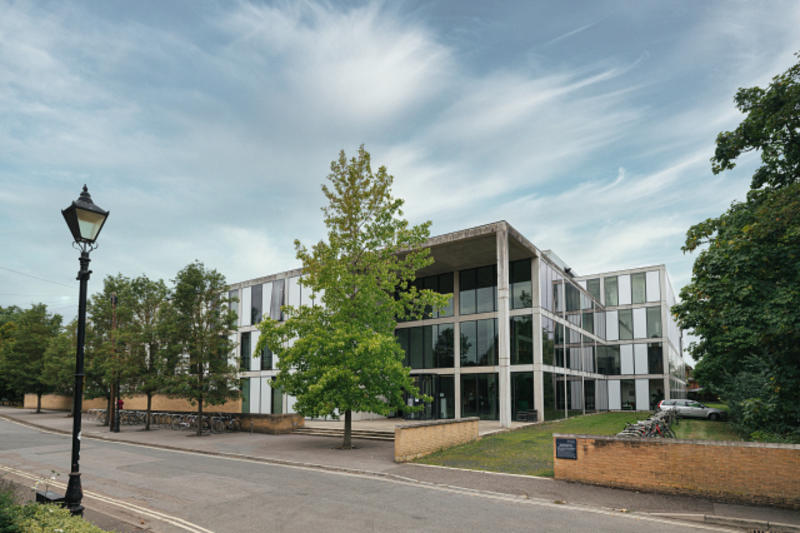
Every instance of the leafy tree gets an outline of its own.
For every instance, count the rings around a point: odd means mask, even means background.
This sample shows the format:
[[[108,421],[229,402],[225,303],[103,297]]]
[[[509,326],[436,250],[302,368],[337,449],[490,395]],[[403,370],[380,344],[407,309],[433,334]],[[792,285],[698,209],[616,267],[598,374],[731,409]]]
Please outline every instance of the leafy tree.
[[[198,406],[198,420],[202,420],[203,407],[207,404],[214,405],[223,404],[226,400],[238,397],[237,380],[237,368],[229,363],[229,356],[235,346],[230,337],[236,326],[236,315],[228,304],[225,277],[214,269],[206,269],[202,263],[197,261],[186,266],[176,276],[172,302],[168,309],[170,327],[180,354],[170,388],[171,394],[187,399],[191,404]],[[202,434],[202,423],[197,424],[197,435]]]
[[[428,249],[419,249],[429,235],[430,222],[411,227],[401,216],[403,200],[393,198],[389,192],[393,179],[382,166],[373,174],[368,153],[361,145],[357,157],[347,160],[344,151],[331,164],[329,184],[322,187],[329,204],[322,209],[329,238],[308,249],[295,240],[296,255],[303,265],[302,286],[321,296],[321,305],[284,308],[288,318],[283,324],[270,319],[262,321],[258,350],[267,345],[278,357],[278,374],[275,385],[297,398],[295,409],[306,416],[346,415],[343,448],[351,448],[351,420],[353,411],[366,411],[386,415],[396,409],[407,409],[402,394],[420,395],[403,363],[404,354],[394,335],[397,318],[419,318],[425,311],[446,305],[447,297],[428,290],[419,291],[411,285],[417,271],[432,263]]]
[[[129,352],[130,376],[131,388],[147,396],[145,429],[149,430],[153,395],[167,388],[169,376],[173,376],[178,354],[177,349],[178,344],[173,337],[174,331],[171,327],[169,305],[170,291],[163,280],[153,281],[143,275],[131,281],[131,291],[133,299],[131,303],[132,319],[130,325],[130,331],[126,333]]]
[[[49,315],[45,304],[33,304],[30,309],[23,310],[16,314],[15,326],[13,330],[13,345],[4,353],[3,366],[3,371],[8,388],[17,396],[21,396],[28,392],[37,393],[37,413],[41,412],[41,396],[49,390],[47,382],[41,378],[45,359],[44,355],[51,338],[55,337],[60,330],[62,319],[60,315]]]
[[[12,389],[10,377],[10,372],[8,368],[8,360],[14,345],[16,327],[16,321],[21,310],[15,306],[11,306],[4,308],[0,306],[0,399],[5,400],[18,401],[20,398],[17,392]]]
[[[74,391],[74,383],[76,358],[77,334],[77,321],[75,320],[66,327],[61,329],[58,334],[51,338],[44,354],[44,361],[42,373],[42,380],[52,392],[64,395],[72,395]]]
[[[757,150],[761,152],[762,165],[754,173],[751,188],[758,189],[765,185],[776,188],[796,182],[800,179],[800,61],[782,74],[774,77],[766,90],[759,87],[740,88],[734,98],[737,108],[748,115],[735,130],[718,134],[715,154],[712,160],[712,169],[715,174],[735,167],[735,161],[742,153]],[[796,55],[800,59],[800,51]]]
[[[733,167],[733,159],[746,150],[761,150],[763,164],[756,172],[746,201],[733,203],[720,217],[704,221],[688,229],[684,252],[701,250],[694,264],[691,283],[681,290],[681,303],[673,308],[682,328],[691,328],[701,339],[690,347],[690,352],[698,362],[694,372],[698,382],[723,397],[729,403],[733,421],[743,433],[800,439],[800,404],[797,393],[800,387],[800,222],[800,67],[799,62],[774,80],[766,90],[757,87],[739,90],[736,97],[737,106],[748,114],[735,131],[720,134],[712,163],[714,174]]]

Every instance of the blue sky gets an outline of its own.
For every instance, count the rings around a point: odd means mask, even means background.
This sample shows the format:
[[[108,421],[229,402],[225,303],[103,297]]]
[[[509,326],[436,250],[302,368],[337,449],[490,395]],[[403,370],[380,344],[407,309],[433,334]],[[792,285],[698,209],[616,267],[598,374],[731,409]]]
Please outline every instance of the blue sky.
[[[386,2],[382,3],[140,2],[0,2],[0,305],[46,303],[53,311],[74,317],[77,301],[77,256],[60,213],[87,183],[96,203],[112,212],[92,259],[91,291],[100,290],[105,275],[119,273],[168,279],[195,258],[222,272],[232,282],[296,267],[292,239],[309,244],[323,237],[321,184],[340,148],[352,154],[361,142],[395,177],[395,194],[406,199],[406,215],[414,222],[432,219],[434,235],[505,218],[541,248],[552,248],[580,274],[665,262],[676,290],[689,281],[693,257],[679,251],[688,227],[744,197],[757,159],[751,155],[724,176],[712,176],[709,163],[717,132],[734,128],[741,118],[731,99],[739,86],[763,85],[796,61],[792,54],[800,49],[800,4],[796,2],[684,2]]]

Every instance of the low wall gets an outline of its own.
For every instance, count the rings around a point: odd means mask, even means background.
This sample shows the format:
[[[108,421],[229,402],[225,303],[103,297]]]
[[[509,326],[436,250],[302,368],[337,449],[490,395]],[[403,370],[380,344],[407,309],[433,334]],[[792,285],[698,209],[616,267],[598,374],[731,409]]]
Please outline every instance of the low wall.
[[[657,439],[636,439],[598,436],[554,434],[554,478],[593,484],[659,492],[695,495],[731,501],[759,504],[769,504],[800,509],[800,445],[762,443]],[[576,459],[562,458],[575,452]],[[556,442],[561,438],[561,449],[557,451]]]
[[[479,418],[473,417],[453,420],[439,420],[405,424],[395,426],[394,456],[395,462],[405,462],[432,453],[441,449],[476,440],[479,434],[478,424]]]
[[[251,430],[256,433],[279,434],[291,433],[296,428],[304,426],[304,417],[299,414],[294,413],[290,414],[239,414],[240,426],[240,431],[246,432]]]
[[[181,412],[196,412],[197,408],[184,399],[170,398],[164,395],[156,395],[152,397],[151,410],[156,411]],[[71,410],[72,396],[48,394],[42,396],[42,408],[56,410]],[[241,413],[241,399],[227,401],[221,405],[204,405],[204,411],[212,412]],[[123,396],[124,408],[132,410],[146,410],[147,404],[147,396],[141,395]],[[84,398],[82,404],[83,410],[92,409],[103,409],[107,407],[107,398],[94,398],[90,399]],[[35,409],[37,401],[36,394],[25,394],[24,401],[24,408]]]

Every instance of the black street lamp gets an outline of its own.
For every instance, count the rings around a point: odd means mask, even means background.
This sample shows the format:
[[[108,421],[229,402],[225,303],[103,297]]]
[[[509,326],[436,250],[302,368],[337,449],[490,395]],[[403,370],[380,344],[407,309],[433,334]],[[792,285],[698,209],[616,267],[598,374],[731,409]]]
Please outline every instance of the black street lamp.
[[[80,250],[80,268],[77,277],[80,283],[78,321],[75,384],[73,399],[73,423],[71,469],[64,503],[73,515],[82,515],[84,509],[81,504],[82,492],[79,467],[82,397],[84,373],[84,347],[85,335],[87,283],[91,273],[88,267],[90,262],[89,252],[97,247],[95,242],[106,220],[109,213],[93,203],[85,184],[78,199],[61,212],[64,217],[74,239],[73,246]]]

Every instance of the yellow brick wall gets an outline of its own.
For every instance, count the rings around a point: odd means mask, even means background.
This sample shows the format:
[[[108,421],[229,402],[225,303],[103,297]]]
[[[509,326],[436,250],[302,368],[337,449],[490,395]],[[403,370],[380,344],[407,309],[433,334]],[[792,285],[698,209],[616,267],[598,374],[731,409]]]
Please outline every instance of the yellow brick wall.
[[[442,449],[478,439],[478,418],[466,418],[468,419],[434,421],[400,425],[395,428],[394,454],[396,462],[403,462],[432,453]]]
[[[282,414],[278,415],[264,414],[243,414],[239,416],[240,426],[240,430],[245,432],[252,431],[256,433],[279,434],[291,433],[295,428],[304,426],[304,419],[303,415],[297,414]]]
[[[151,409],[155,411],[188,412],[195,412],[197,408],[184,399],[172,398],[162,395],[157,395],[152,398]],[[49,394],[42,397],[42,409],[69,410],[73,399],[69,396]],[[221,405],[204,405],[204,412],[214,412],[241,413],[241,399],[227,401]],[[146,410],[147,400],[146,395],[135,395],[133,396],[123,396],[124,408],[134,410]],[[107,398],[83,399],[82,406],[83,410],[98,408],[104,410],[107,406]],[[24,400],[24,407],[36,409],[36,394],[26,394]]]
[[[554,478],[594,484],[671,493],[690,494],[748,503],[769,504],[800,508],[800,445],[672,440],[668,439],[628,439],[558,434],[558,438],[575,438],[577,442],[577,460],[555,458],[555,438],[554,434]]]

